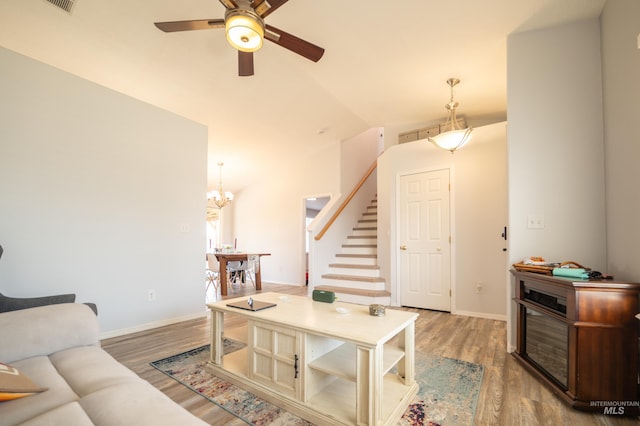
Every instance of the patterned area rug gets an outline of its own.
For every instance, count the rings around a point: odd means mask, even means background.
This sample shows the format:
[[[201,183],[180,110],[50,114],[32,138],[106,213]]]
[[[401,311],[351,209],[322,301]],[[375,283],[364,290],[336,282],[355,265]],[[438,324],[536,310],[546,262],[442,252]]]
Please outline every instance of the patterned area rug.
[[[426,425],[430,426],[463,425],[472,425],[484,370],[482,365],[439,356],[416,353],[416,380],[420,386],[418,394],[409,406],[398,424],[403,426]],[[209,358],[209,345],[198,348],[150,363],[154,367],[249,424],[260,426],[308,426],[312,424],[226,381],[205,372],[205,365]],[[245,344],[224,338],[225,354],[242,348]]]

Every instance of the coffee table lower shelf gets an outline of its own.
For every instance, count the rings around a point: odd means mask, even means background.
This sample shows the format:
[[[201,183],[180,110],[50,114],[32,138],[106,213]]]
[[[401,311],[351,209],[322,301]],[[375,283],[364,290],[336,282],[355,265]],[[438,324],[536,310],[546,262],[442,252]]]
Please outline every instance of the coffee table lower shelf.
[[[233,357],[225,356],[225,369],[210,362],[206,365],[206,371],[240,387],[277,406],[293,413],[317,425],[356,425],[356,386],[354,382],[338,378],[320,392],[305,402],[298,401],[280,393],[260,383],[253,381],[240,372],[243,361],[244,350],[239,350]],[[401,417],[418,392],[419,386],[415,381],[411,386],[406,386],[401,378],[395,374],[386,374],[383,380],[383,401],[388,402],[382,406],[382,425],[395,425]]]

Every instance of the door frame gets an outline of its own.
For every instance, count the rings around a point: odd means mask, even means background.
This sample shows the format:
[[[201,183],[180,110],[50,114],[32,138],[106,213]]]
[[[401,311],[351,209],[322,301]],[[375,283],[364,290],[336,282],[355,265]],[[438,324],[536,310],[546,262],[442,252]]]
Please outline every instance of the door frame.
[[[400,274],[401,276],[400,267],[401,263],[400,256],[399,242],[400,228],[400,207],[401,177],[408,175],[433,172],[440,170],[449,170],[449,182],[451,187],[449,195],[450,209],[449,217],[451,241],[450,248],[450,276],[451,280],[450,284],[451,294],[451,314],[455,313],[457,309],[456,302],[456,247],[455,224],[455,169],[453,163],[434,165],[422,168],[397,171],[395,178],[394,214],[395,216],[395,234],[393,251],[395,260],[395,288],[394,292],[397,296],[396,303],[400,304]]]
[[[301,224],[303,233],[300,244],[301,248],[300,255],[301,261],[300,278],[300,282],[303,283],[308,279],[307,285],[309,285],[312,281],[313,259],[311,259],[313,251],[312,245],[315,243],[311,237],[309,228],[313,226],[316,220],[320,220],[327,215],[328,210],[332,207],[335,202],[333,193],[321,193],[319,194],[304,195],[302,198],[302,215]],[[306,216],[307,202],[309,198],[328,198],[327,202],[326,202],[311,223],[307,227],[306,220]],[[307,253],[307,238],[309,238],[309,253]],[[306,267],[308,267],[308,277],[306,268]]]

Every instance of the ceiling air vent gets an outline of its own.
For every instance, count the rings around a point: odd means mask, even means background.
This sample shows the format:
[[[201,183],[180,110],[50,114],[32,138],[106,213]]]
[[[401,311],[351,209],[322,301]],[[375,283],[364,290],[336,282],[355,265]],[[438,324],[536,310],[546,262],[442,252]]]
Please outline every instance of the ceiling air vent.
[[[44,0],[47,2],[61,9],[70,14],[72,13],[76,0]]]
[[[423,128],[414,130],[407,132],[402,133],[398,135],[398,143],[405,143],[425,139],[432,137],[441,133],[445,127],[445,123],[438,125],[437,124],[427,128]],[[467,128],[466,119],[462,117],[459,117],[456,123],[458,128],[462,129]]]

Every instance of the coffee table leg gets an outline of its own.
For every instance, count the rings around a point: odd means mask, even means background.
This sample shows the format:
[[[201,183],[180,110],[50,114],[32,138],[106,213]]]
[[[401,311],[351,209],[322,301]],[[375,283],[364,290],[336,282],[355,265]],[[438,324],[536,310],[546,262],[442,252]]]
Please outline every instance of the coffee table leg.
[[[224,313],[219,311],[211,311],[211,327],[210,334],[211,332],[210,341],[210,361],[214,364],[221,366],[224,349],[223,339],[224,319]]]
[[[374,348],[357,347],[356,396],[356,424],[377,424],[381,417],[382,389],[382,346]]]

